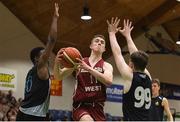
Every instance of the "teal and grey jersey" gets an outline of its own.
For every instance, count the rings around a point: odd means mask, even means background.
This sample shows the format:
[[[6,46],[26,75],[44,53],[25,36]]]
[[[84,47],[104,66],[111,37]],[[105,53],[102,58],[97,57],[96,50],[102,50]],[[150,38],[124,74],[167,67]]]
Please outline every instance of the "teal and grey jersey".
[[[19,108],[21,112],[22,112],[29,115],[37,116],[42,117],[46,117],[47,112],[48,114],[49,105],[50,97],[50,93],[47,97],[47,98],[44,103],[43,103],[40,105],[32,107],[26,108],[19,107],[21,108]]]
[[[38,76],[37,71],[37,66],[34,66],[28,73],[26,79],[25,87],[25,91],[24,98],[21,105],[20,110],[22,112],[29,115],[40,116],[44,117],[46,114],[48,110],[50,95],[50,81],[49,79],[45,80],[41,80]]]

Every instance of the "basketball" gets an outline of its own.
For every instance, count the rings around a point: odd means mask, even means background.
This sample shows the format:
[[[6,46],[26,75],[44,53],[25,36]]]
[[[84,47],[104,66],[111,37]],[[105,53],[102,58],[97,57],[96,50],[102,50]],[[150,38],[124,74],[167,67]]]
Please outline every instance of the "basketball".
[[[68,47],[64,49],[63,54],[63,61],[62,59],[61,64],[65,67],[70,68],[74,67],[76,63],[77,63],[79,62],[75,59],[77,58],[82,59],[82,57],[78,49],[77,49],[73,47]]]

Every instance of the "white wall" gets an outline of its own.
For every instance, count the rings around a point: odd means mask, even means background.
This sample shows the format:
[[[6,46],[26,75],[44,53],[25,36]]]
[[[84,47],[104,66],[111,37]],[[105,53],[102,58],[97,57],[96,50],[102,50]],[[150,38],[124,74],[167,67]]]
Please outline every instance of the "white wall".
[[[13,69],[17,71],[18,79],[18,87],[16,93],[15,91],[15,96],[18,97],[23,97],[24,91],[24,87],[25,77],[27,72],[31,67],[32,65],[29,59],[29,51],[34,47],[43,45],[13,14],[10,13],[8,9],[3,6],[0,1],[0,67],[6,68]],[[175,56],[171,55],[153,55],[152,57],[151,55],[149,69],[152,74],[153,77],[157,77],[161,80],[165,82],[172,82],[176,84],[180,84],[179,80],[180,80],[178,73],[180,65],[180,57]],[[73,77],[69,77],[69,78],[63,80],[63,95],[60,97],[51,97],[50,106],[51,109],[64,109],[71,110],[72,98],[74,87],[75,82]],[[105,111],[117,116],[122,116],[122,104],[118,103],[107,102],[105,107]],[[121,84],[122,82],[121,78],[118,72],[114,63],[114,59],[112,57],[107,61],[109,62],[113,65],[114,69],[114,83],[117,84]],[[144,40],[146,40],[143,36],[139,36],[135,42],[141,48],[145,47],[145,50],[149,42]],[[172,101],[174,100],[170,101],[170,106],[174,107],[180,111],[179,101]]]
[[[172,84],[176,84],[180,85],[180,74],[179,76],[180,68],[180,56],[169,54],[156,54],[152,55],[153,54],[149,55],[149,62],[148,69],[150,72],[152,76],[152,78],[159,78],[160,80],[160,81]],[[145,51],[147,50],[151,50],[151,52],[154,48],[154,46],[150,46],[153,44],[151,42],[146,39],[143,35],[142,35],[135,39],[135,42],[138,48]],[[156,35],[156,32],[161,32],[163,37],[169,40],[171,40],[171,39],[163,28],[164,27],[158,26],[154,26],[156,27],[151,28],[150,32],[152,35]]]
[[[171,99],[168,100],[170,108],[175,108],[176,110],[176,112],[180,112],[180,101],[178,100],[169,100]]]
[[[10,12],[7,8],[3,6],[1,2],[0,3],[0,67],[12,69],[17,71],[17,80],[18,78],[17,90],[14,94],[18,97],[22,97],[24,92],[24,85],[25,77],[27,72],[31,67],[32,65],[29,59],[29,53],[32,48],[36,46],[42,46],[42,44],[26,27],[11,13]]]
[[[63,80],[62,85],[63,85],[62,90],[63,88],[62,94],[63,95],[59,97],[58,95],[58,97],[54,96],[51,97],[50,106],[51,109],[58,109],[67,110],[71,110],[72,106],[72,97],[74,89],[75,81],[74,77],[72,76],[70,76]]]

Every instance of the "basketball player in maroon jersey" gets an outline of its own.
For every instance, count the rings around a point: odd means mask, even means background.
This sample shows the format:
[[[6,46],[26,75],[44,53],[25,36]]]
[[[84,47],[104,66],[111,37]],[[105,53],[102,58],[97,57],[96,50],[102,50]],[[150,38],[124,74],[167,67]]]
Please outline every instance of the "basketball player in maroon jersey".
[[[78,67],[74,68],[60,68],[60,60],[62,60],[62,55],[63,49],[59,51],[56,57],[54,69],[54,74],[56,79],[62,80],[65,77],[71,74],[75,69],[79,69],[79,71],[76,75],[76,84],[74,93],[73,98],[73,109],[72,113],[73,117],[73,120],[78,121],[105,121],[105,117],[103,109],[104,107],[104,103],[106,99],[106,86],[107,86],[112,84],[113,76],[113,69],[111,65],[102,59],[102,55],[105,51],[105,40],[104,36],[100,35],[95,35],[91,42],[90,46],[91,52],[90,57],[85,58],[82,60],[78,59],[79,63]]]

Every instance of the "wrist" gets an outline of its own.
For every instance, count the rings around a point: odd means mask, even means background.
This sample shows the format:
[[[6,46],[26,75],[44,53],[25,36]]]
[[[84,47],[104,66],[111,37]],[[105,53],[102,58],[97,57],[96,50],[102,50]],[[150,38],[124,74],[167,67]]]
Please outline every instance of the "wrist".
[[[91,72],[92,70],[91,66],[90,68],[89,66],[87,69],[88,72]]]
[[[58,16],[56,15],[54,15],[53,18],[56,22],[58,20]]]
[[[131,35],[130,34],[126,36],[125,35],[126,40],[131,40]]]
[[[115,35],[115,32],[111,32],[113,31],[109,32],[109,35]]]
[[[57,23],[58,22],[58,18],[56,17],[54,17],[54,21]]]

